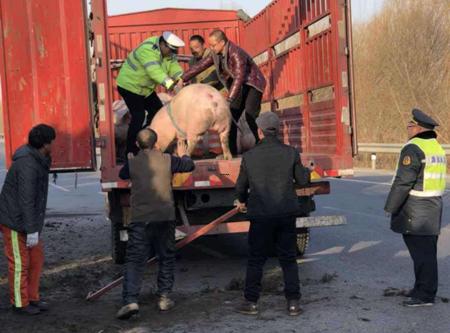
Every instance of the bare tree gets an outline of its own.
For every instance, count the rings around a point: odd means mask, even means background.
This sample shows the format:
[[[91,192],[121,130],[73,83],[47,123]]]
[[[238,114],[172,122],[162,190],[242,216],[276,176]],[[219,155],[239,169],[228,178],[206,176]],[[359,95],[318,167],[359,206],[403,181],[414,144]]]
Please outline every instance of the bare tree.
[[[450,142],[450,6],[448,0],[386,0],[384,7],[371,21],[354,27],[354,45],[356,100],[360,141],[369,142],[401,142],[405,140],[404,127],[413,107],[418,107],[430,114],[440,122],[439,133],[442,142]]]

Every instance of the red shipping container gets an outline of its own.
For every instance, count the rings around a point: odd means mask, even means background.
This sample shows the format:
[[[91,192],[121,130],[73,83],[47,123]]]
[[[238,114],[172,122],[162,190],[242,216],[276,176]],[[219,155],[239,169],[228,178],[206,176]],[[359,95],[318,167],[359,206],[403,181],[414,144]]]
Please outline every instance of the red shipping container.
[[[137,46],[145,39],[152,36],[161,36],[163,31],[171,31],[181,38],[185,43],[185,47],[179,50],[179,54],[190,55],[189,42],[189,38],[193,35],[198,34],[205,38],[206,42],[210,33],[215,29],[220,29],[224,31],[229,39],[234,42],[239,43],[239,20],[236,11],[228,10],[209,10],[187,9],[166,8],[157,10],[112,16],[108,17],[108,24],[110,48],[110,56],[111,60],[119,59],[121,60],[125,59],[130,51]],[[113,73],[114,86],[119,69],[115,69]],[[114,100],[121,98],[114,87]],[[182,65],[186,69],[187,65]]]
[[[20,0],[14,1],[0,0],[0,43],[1,47],[0,64],[2,86],[6,157],[8,168],[13,152],[21,145],[26,143],[29,130],[38,123],[45,123],[55,127],[57,134],[53,155],[53,168],[60,170],[91,170],[95,168],[94,142],[92,116],[92,95],[89,76],[89,59],[88,55],[85,6],[85,1],[60,1],[48,0],[32,1]]]

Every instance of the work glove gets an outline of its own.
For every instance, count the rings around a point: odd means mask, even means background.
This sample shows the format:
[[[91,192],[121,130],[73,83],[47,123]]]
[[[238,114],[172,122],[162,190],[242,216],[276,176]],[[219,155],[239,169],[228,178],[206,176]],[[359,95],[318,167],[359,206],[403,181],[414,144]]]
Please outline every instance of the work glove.
[[[36,233],[27,234],[26,245],[29,248],[31,248],[37,245],[39,241],[39,234],[38,232],[34,232]]]

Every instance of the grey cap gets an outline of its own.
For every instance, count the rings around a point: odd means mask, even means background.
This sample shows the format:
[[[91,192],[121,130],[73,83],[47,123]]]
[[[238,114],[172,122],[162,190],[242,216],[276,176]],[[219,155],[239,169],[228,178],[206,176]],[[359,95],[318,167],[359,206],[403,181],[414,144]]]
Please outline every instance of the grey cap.
[[[259,115],[256,120],[257,125],[263,132],[268,131],[278,132],[280,127],[280,120],[277,114],[273,112],[264,112]]]

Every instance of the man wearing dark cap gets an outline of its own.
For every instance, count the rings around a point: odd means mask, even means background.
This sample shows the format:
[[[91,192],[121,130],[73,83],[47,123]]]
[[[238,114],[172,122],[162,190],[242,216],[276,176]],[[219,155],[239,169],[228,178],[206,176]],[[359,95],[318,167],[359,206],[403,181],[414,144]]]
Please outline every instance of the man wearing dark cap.
[[[185,45],[183,41],[173,33],[166,31],[160,36],[151,37],[145,40],[140,44],[129,54],[122,67],[117,78],[118,92],[123,98],[131,114],[131,121],[129,125],[127,137],[127,153],[131,152],[136,155],[139,150],[136,144],[136,137],[138,132],[149,124],[158,110],[163,106],[156,92],[157,85],[161,85],[168,90],[176,90],[182,87],[182,83],[181,78],[183,71],[177,61],[176,54],[179,48]]]
[[[237,205],[243,213],[247,211],[247,216],[251,223],[248,235],[249,255],[244,293],[245,301],[238,307],[237,311],[244,314],[254,315],[258,313],[257,301],[260,295],[263,266],[268,256],[268,250],[274,241],[284,276],[285,293],[289,315],[298,315],[302,312],[299,306],[300,292],[298,269],[296,258],[296,214],[299,208],[298,200],[295,189],[295,184],[306,185],[310,180],[310,171],[301,164],[299,151],[280,142],[277,136],[280,124],[278,116],[272,112],[264,112],[256,120],[260,142],[255,147],[243,154],[239,176],[236,184],[237,198]]]
[[[434,129],[439,124],[419,109],[412,109],[412,120],[408,122],[407,127],[409,141],[403,148],[401,152],[397,170],[385,207],[385,211],[391,214],[391,229],[395,232],[403,234],[403,238],[412,258],[414,263],[415,281],[414,287],[408,294],[409,299],[403,302],[405,306],[410,307],[429,306],[433,305],[438,286],[437,243],[440,232],[443,205],[442,200],[446,185],[446,153],[436,139],[437,135]]]

